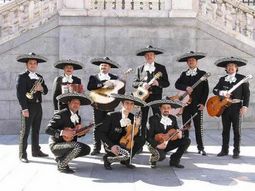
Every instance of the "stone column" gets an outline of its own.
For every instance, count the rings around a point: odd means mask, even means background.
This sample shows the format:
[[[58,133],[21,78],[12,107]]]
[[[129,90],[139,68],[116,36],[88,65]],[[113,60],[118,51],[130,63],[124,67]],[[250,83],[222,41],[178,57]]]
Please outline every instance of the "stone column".
[[[199,1],[197,0],[171,0],[171,6],[170,17],[196,17],[197,15],[198,8],[199,4]]]

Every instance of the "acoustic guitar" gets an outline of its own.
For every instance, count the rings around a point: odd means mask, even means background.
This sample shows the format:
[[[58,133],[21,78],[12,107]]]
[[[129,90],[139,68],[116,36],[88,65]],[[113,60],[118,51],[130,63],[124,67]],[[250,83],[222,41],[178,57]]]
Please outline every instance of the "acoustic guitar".
[[[119,102],[119,101],[109,95],[113,94],[111,93],[120,94],[124,94],[125,92],[125,85],[126,79],[128,74],[132,72],[132,70],[134,69],[130,68],[125,72],[124,73],[124,77],[120,80],[109,80],[113,85],[113,87],[104,87],[94,90],[91,91],[89,95],[94,102],[92,105],[94,107],[101,110],[106,111],[111,111],[115,109],[118,106]]]
[[[173,100],[175,100],[173,101],[178,100],[182,102],[184,106],[186,106],[191,103],[192,100],[191,99],[187,91],[180,91],[182,90],[178,91],[177,95],[169,97],[167,98]],[[196,83],[191,86],[192,89],[194,89],[202,82],[206,80],[207,80],[207,78],[211,76],[211,73],[207,73],[203,75]],[[171,110],[171,114],[176,116],[177,115],[181,115],[183,108],[172,108]]]
[[[208,114],[213,117],[217,116],[217,117],[221,116],[227,106],[228,108],[231,104],[236,103],[241,101],[239,99],[239,101],[235,99],[228,98],[216,95],[209,98],[206,105]],[[229,90],[228,89],[227,93],[230,94],[242,84],[246,82],[253,77],[252,75],[248,75],[240,81]]]
[[[133,92],[133,96],[138,98],[144,101],[148,98],[150,93],[149,93],[148,89],[145,88],[141,86],[140,86],[135,90],[137,91]],[[162,75],[162,73],[161,72],[157,72],[154,76],[150,81],[149,83],[148,81],[149,88],[152,85],[155,80],[159,79]]]

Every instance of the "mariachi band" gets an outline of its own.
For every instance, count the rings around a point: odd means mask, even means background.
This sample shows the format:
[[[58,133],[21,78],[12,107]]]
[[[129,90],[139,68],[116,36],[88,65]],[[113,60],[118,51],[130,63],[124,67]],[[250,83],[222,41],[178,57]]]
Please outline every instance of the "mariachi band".
[[[74,71],[82,69],[82,63],[72,60],[60,60],[55,63],[55,68],[63,70],[63,74],[55,78],[53,85],[53,99],[54,113],[46,128],[46,133],[50,135],[49,142],[50,149],[54,156],[59,171],[65,173],[74,173],[74,170],[69,167],[69,163],[72,159],[90,154],[99,155],[103,146],[105,153],[103,157],[104,166],[105,170],[112,170],[112,164],[117,162],[131,169],[135,168],[131,158],[140,153],[146,143],[150,154],[149,163],[152,168],[156,168],[158,162],[164,160],[169,151],[177,149],[169,158],[169,166],[179,168],[185,168],[180,162],[182,156],[186,153],[191,141],[189,137],[189,131],[193,120],[198,153],[207,156],[203,141],[203,111],[206,110],[211,117],[221,116],[223,128],[222,133],[222,150],[216,155],[220,157],[229,154],[229,147],[230,129],[233,125],[234,139],[234,148],[232,157],[236,159],[240,157],[241,124],[242,116],[247,112],[250,97],[249,82],[253,75],[244,76],[238,73],[238,68],[247,64],[246,60],[235,57],[229,57],[217,60],[214,65],[224,68],[227,74],[219,79],[218,83],[213,89],[214,96],[208,98],[209,90],[208,79],[211,74],[198,68],[198,61],[207,55],[204,53],[191,51],[180,56],[176,61],[187,63],[187,70],[183,71],[175,83],[175,87],[178,91],[177,95],[170,95],[163,97],[163,89],[170,86],[166,67],[156,62],[156,55],[163,54],[164,50],[150,46],[137,51],[135,55],[144,57],[144,63],[137,68],[133,83],[134,91],[130,93],[125,93],[125,79],[111,73],[111,69],[120,69],[120,65],[108,57],[92,59],[90,63],[99,67],[98,73],[90,76],[87,86],[88,91],[84,91],[84,86],[80,78],[73,75]],[[37,73],[38,63],[47,62],[47,59],[34,53],[29,53],[17,57],[17,61],[25,63],[26,71],[18,75],[17,86],[17,97],[21,107],[21,124],[19,148],[19,157],[22,162],[28,163],[27,150],[27,140],[31,128],[32,134],[31,139],[32,157],[45,157],[49,155],[42,152],[39,143],[39,135],[42,116],[42,95],[46,95],[48,91],[43,76]],[[91,105],[93,109],[94,123],[87,126],[81,125],[81,117],[78,112],[81,105]],[[93,130],[93,150],[86,144],[78,141],[79,137],[85,136],[91,130]],[[183,126],[178,125],[177,120],[181,115]],[[152,116],[149,116],[150,107],[152,111]],[[120,110],[114,109],[120,104]],[[125,74],[126,75],[132,70],[128,70]]]

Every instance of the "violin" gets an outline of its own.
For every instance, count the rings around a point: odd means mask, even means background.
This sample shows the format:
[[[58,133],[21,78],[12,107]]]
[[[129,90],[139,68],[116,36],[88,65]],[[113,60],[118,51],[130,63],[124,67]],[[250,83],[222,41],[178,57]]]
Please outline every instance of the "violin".
[[[133,124],[128,125],[125,129],[126,130],[126,134],[120,139],[120,145],[125,148],[131,150],[132,147],[133,149],[134,143],[134,136],[136,136],[137,135],[139,130],[140,124],[136,124],[136,122],[140,117],[141,119],[141,111],[139,111],[138,114],[135,115]]]

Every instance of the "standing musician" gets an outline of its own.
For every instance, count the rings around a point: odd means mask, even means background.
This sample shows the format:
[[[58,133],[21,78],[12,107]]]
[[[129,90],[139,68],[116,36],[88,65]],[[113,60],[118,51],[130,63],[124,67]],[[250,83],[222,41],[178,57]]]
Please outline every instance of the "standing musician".
[[[81,125],[81,118],[78,114],[78,110],[80,109],[80,105],[87,105],[91,104],[90,98],[84,94],[74,93],[70,93],[62,94],[57,97],[58,100],[68,105],[68,107],[54,114],[53,118],[50,121],[46,129],[46,133],[50,135],[49,144],[51,151],[55,155],[57,163],[57,167],[60,172],[67,173],[74,173],[74,171],[69,167],[68,163],[75,158],[90,154],[90,147],[83,143],[77,141],[77,137],[84,136],[89,130],[88,128],[81,132],[77,134],[76,131],[82,128]]]
[[[182,136],[182,131],[178,127],[176,117],[170,114],[172,108],[179,108],[183,106],[179,103],[171,100],[162,99],[164,100],[159,100],[148,103],[148,105],[158,106],[160,110],[160,114],[153,115],[149,119],[149,128],[147,138],[149,144],[148,148],[152,155],[150,157],[150,161],[151,168],[156,168],[156,162],[164,160],[166,157],[167,152],[177,148],[177,151],[171,155],[169,163],[170,166],[178,168],[184,168],[184,166],[180,164],[180,160],[183,154],[190,144],[190,138]],[[156,136],[162,134],[161,139],[156,140]],[[164,136],[169,134],[170,138]]]
[[[156,55],[163,54],[163,50],[158,48],[152,47],[150,44],[148,47],[138,50],[136,55],[139,56],[144,56],[145,59],[145,63],[141,66],[137,68],[136,78],[135,79],[133,83],[133,87],[137,89],[140,85],[141,86],[148,90],[149,94],[148,98],[144,101],[147,103],[156,100],[162,100],[162,96],[163,88],[167,88],[170,84],[168,80],[168,75],[165,66],[162,65],[155,62]],[[147,123],[149,107],[143,107],[142,110],[142,124],[141,135],[145,141],[146,137],[146,133],[147,129],[146,125]],[[159,71],[162,75],[157,79],[155,79],[151,85],[148,84]],[[156,113],[160,113],[159,109],[157,108],[152,107],[153,112],[154,116]]]
[[[80,89],[78,92],[82,93],[81,79],[73,75],[74,70],[79,70],[83,68],[81,63],[78,62],[73,60],[67,59],[69,60],[59,60],[59,61],[55,63],[55,68],[62,69],[64,72],[65,73],[61,76],[56,77],[53,83],[53,99],[54,109],[56,113],[59,110],[61,110],[67,107],[65,104],[57,101],[56,97],[64,93],[66,93],[70,92],[69,89],[74,87],[70,86],[70,84],[74,84],[81,88]]]
[[[209,88],[208,81],[206,80],[202,82],[194,89],[191,86],[197,82],[202,76],[206,74],[206,72],[198,69],[198,60],[205,57],[205,53],[197,52],[190,51],[190,52],[185,54],[181,56],[176,60],[179,62],[186,62],[188,66],[188,70],[184,71],[178,79],[175,84],[176,89],[184,91],[187,91],[191,99],[191,103],[185,107],[184,107],[182,115],[182,120],[184,125],[188,121],[190,117],[196,113],[199,114],[193,118],[193,121],[195,129],[195,135],[198,149],[198,153],[202,153],[202,155],[207,155],[204,149],[203,138],[203,112],[204,108],[209,92]],[[187,130],[183,132],[186,137],[189,137],[189,131]]]
[[[87,87],[88,91],[95,90],[102,88],[109,88],[113,87],[113,85],[110,80],[115,80],[119,78],[117,76],[110,73],[111,68],[120,68],[119,64],[107,57],[104,58],[100,58],[92,59],[91,62],[92,64],[100,66],[99,67],[99,73],[95,75],[91,75],[88,83]],[[94,130],[93,133],[94,137],[93,138],[94,141],[93,146],[93,150],[90,155],[95,155],[100,154],[101,146],[101,141],[98,134],[98,128],[101,126],[97,126]],[[106,117],[108,112],[112,112],[113,110],[108,111],[102,110],[104,109],[94,107],[94,121],[96,125],[102,122]]]
[[[32,150],[32,157],[44,157],[49,156],[40,150],[39,142],[39,138],[40,128],[42,117],[42,109],[41,105],[42,99],[42,94],[45,95],[48,93],[48,89],[44,81],[42,76],[36,72],[38,67],[38,63],[42,63],[47,61],[47,59],[34,53],[30,53],[26,54],[17,57],[18,62],[26,63],[26,71],[18,76],[16,88],[17,88],[17,96],[19,103],[21,107],[21,120],[22,124],[20,133],[19,152],[19,157],[22,162],[27,163],[29,162],[27,156],[27,151],[26,153],[27,145],[27,141],[29,134],[31,125],[32,127],[32,134],[31,138]]]
[[[102,141],[103,141],[106,153],[103,158],[104,162],[104,167],[108,170],[112,170],[111,163],[115,162],[119,162],[127,167],[131,169],[135,168],[135,166],[131,164],[130,156],[132,158],[142,146],[144,144],[144,140],[139,136],[137,136],[140,126],[140,118],[134,117],[134,114],[131,113],[135,106],[139,106],[143,107],[145,103],[141,100],[130,95],[112,94],[113,97],[121,101],[121,107],[122,107],[121,111],[112,112],[108,113],[107,117],[105,119],[99,129],[99,134]]]
[[[227,91],[231,89],[231,88],[245,77],[245,76],[237,73],[239,67],[246,65],[247,61],[243,59],[234,57],[225,58],[218,60],[215,64],[216,66],[225,68],[227,75],[220,78],[216,86],[214,87],[213,92],[216,95],[228,98],[240,100],[240,103],[234,103],[228,107],[227,106],[222,114],[222,125],[223,123],[222,140],[223,140],[221,152],[216,156],[223,156],[228,155],[229,149],[229,142],[231,123],[233,127],[234,139],[234,143],[233,158],[235,159],[239,158],[240,149],[241,127],[241,123],[240,119],[247,111],[249,104],[250,92],[249,87],[249,83],[244,83],[242,84],[230,94]]]

